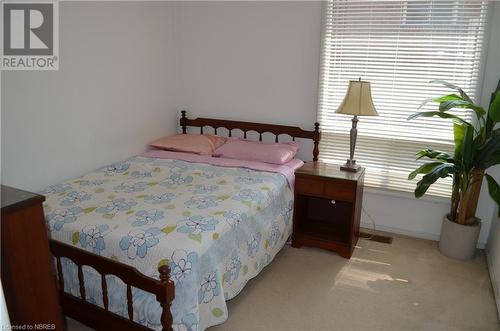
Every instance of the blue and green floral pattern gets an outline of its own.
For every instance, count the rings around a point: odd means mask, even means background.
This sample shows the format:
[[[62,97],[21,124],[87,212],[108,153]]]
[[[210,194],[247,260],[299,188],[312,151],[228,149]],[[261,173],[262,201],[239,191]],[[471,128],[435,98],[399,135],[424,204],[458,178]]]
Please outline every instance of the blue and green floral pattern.
[[[239,168],[220,167],[202,163],[193,163],[177,160],[133,157],[71,181],[50,186],[42,193],[46,195],[45,212],[52,238],[109,258],[131,265],[147,276],[158,278],[158,265],[168,264],[176,287],[175,299],[171,309],[174,320],[174,330],[202,330],[225,321],[228,313],[225,301],[237,295],[249,279],[253,278],[270,262],[285,243],[291,232],[293,196],[285,176],[275,173]],[[161,309],[153,295],[134,288],[134,319],[151,328],[160,330]],[[127,317],[127,310],[124,285],[116,277],[108,276],[109,306],[112,311]],[[101,278],[94,270],[84,269],[85,283],[88,300],[102,307]],[[68,259],[63,262],[65,290],[78,295],[77,269]]]

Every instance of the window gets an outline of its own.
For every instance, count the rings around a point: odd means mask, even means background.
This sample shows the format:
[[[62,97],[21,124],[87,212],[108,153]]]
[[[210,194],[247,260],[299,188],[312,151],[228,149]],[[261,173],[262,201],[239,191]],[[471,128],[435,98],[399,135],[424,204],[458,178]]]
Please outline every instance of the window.
[[[348,158],[351,117],[334,113],[344,98],[349,80],[361,78],[371,82],[374,103],[380,117],[360,117],[355,155],[357,163],[367,168],[365,183],[369,186],[410,192],[414,190],[415,182],[407,181],[408,174],[420,164],[415,161],[415,155],[419,149],[428,147],[453,153],[453,133],[451,121],[435,118],[423,118],[407,121],[407,117],[417,110],[422,101],[430,97],[453,92],[441,85],[428,83],[435,79],[445,80],[462,87],[473,100],[476,96],[484,37],[487,6],[485,1],[387,1],[329,0],[326,6],[323,35],[318,118],[322,126],[322,140],[320,144],[320,160],[342,163]],[[451,180],[440,180],[428,190],[429,195],[450,196]],[[421,110],[436,110],[436,104],[430,103]],[[473,114],[462,111],[454,112],[470,118]]]

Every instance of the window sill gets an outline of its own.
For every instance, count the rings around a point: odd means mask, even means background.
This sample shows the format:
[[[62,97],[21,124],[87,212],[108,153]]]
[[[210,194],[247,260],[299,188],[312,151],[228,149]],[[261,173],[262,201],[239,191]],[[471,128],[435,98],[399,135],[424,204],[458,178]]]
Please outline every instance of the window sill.
[[[364,192],[371,194],[381,195],[384,196],[414,200],[424,201],[442,204],[450,204],[450,197],[445,197],[430,195],[425,195],[419,199],[415,198],[414,194],[409,192],[403,191],[384,189],[376,187],[368,186],[364,186]]]

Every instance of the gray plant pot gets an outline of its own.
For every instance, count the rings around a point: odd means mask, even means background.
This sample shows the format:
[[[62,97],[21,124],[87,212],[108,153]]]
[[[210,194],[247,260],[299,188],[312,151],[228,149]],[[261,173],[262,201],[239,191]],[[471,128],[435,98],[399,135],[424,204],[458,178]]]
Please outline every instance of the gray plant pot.
[[[441,253],[451,258],[463,260],[467,260],[474,257],[481,227],[481,220],[476,218],[476,224],[472,225],[463,225],[450,221],[446,214],[443,218],[439,245],[439,249]]]

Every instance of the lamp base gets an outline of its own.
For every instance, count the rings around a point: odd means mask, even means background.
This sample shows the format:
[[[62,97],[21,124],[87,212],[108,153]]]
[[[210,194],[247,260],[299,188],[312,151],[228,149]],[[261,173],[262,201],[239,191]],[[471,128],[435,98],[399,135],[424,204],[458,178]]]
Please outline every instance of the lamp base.
[[[354,172],[356,172],[360,170],[360,166],[356,164],[356,161],[354,160],[348,159],[346,163],[339,168],[343,171]]]

